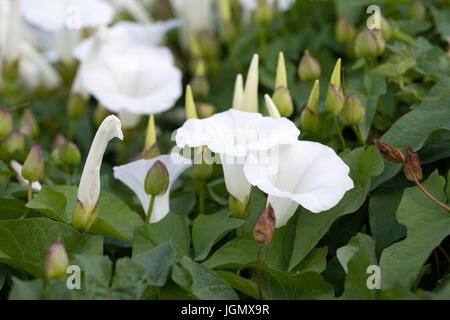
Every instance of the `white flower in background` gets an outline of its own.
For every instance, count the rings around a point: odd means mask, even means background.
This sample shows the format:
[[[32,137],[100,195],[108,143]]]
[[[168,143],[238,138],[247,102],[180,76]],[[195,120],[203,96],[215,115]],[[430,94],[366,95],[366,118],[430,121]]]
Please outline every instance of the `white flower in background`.
[[[20,14],[20,0],[3,0],[0,7],[1,13],[1,22],[0,20],[1,28],[0,32],[1,38],[1,45],[0,43],[2,60],[7,61],[13,62],[19,60],[20,54],[20,47],[22,40],[22,22]]]
[[[169,184],[167,190],[161,195],[155,196],[154,204],[149,223],[155,223],[163,219],[170,210],[169,201],[170,190],[174,182],[182,173],[185,170],[192,165],[192,161],[178,154],[175,153],[170,155],[162,155],[152,159],[146,160],[144,159],[132,162],[125,165],[114,167],[114,177],[128,186],[137,196],[146,214],[148,213],[151,199],[151,195],[146,194],[145,189],[145,182],[146,176],[149,171],[157,161],[161,161],[166,167],[169,174]]]
[[[273,6],[276,2],[277,4],[277,9],[281,11],[285,11],[289,9],[295,2],[297,0],[267,0],[268,4],[272,5]],[[252,12],[256,10],[258,7],[258,0],[240,0],[240,3],[244,10]]]
[[[146,8],[142,0],[111,0],[117,11],[127,11],[138,23],[148,24],[152,22],[152,19],[150,15],[146,10]]]
[[[100,169],[105,151],[109,141],[116,137],[123,141],[123,134],[121,128],[121,122],[116,116],[110,115],[104,119],[96,133],[86,160],[79,185],[77,199],[77,206],[73,217],[72,224],[77,228],[88,230],[96,220],[98,213],[97,205],[100,192]]]
[[[81,38],[81,29],[92,28],[107,25],[112,21],[114,15],[114,11],[111,5],[103,0],[21,0],[21,12],[26,21],[33,26],[48,34],[47,35],[40,33],[35,28],[34,32],[40,40],[43,40],[42,47],[48,50],[47,55],[56,60],[60,60],[69,66],[73,61],[72,53],[74,48]]]
[[[191,37],[201,31],[207,31],[213,34],[214,30],[213,7],[214,0],[169,0],[177,15],[182,20],[182,28],[180,29],[181,35],[181,43],[184,48],[188,49],[190,45]]]
[[[349,175],[349,168],[337,154],[331,148],[316,142],[298,141],[294,144],[286,145],[280,145],[277,159],[271,163],[271,167],[276,164],[276,171],[272,167],[268,170],[263,162],[251,155],[244,167],[244,173],[249,182],[269,195],[266,203],[271,204],[275,212],[277,227],[285,225],[294,214],[299,205],[312,212],[316,213],[327,210],[337,205],[347,191],[354,187],[353,182]]]
[[[16,174],[17,179],[21,185],[28,186],[28,180],[24,179],[21,172],[22,172],[22,168],[23,166],[21,164],[14,160],[11,160],[10,165]],[[32,189],[39,191],[42,189],[41,184],[37,181],[36,181],[32,183]]]
[[[207,146],[212,151],[220,155],[224,173],[225,182],[228,192],[236,199],[243,204],[247,202],[251,187],[243,173],[243,166],[249,153],[265,151],[281,144],[295,143],[300,133],[295,124],[285,118],[276,119],[269,117],[264,117],[258,113],[252,113],[231,109],[227,111],[216,114],[209,118],[203,119],[190,119],[176,132],[176,142],[178,147],[182,148],[186,146],[193,147]]]
[[[174,66],[174,57],[168,48],[155,46],[162,38],[166,31],[175,26],[174,21],[152,25],[140,25],[132,23],[119,23],[107,31],[105,36],[101,39],[98,48],[92,48],[93,40],[89,39],[78,47],[75,54],[82,62],[80,73],[80,81],[83,87],[106,108],[113,112],[121,113],[126,112],[136,115],[146,115],[159,113],[171,108],[182,93],[182,73]],[[87,56],[86,52],[92,53]]]

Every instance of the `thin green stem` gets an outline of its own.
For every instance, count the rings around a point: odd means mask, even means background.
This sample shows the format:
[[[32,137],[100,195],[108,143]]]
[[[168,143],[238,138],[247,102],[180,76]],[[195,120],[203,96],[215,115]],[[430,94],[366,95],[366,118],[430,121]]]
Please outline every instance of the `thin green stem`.
[[[414,181],[421,191],[428,197],[433,201],[449,212],[450,212],[450,207],[438,200],[429,193],[417,179],[414,180]]]
[[[263,247],[262,243],[261,245],[260,243],[257,250],[257,271],[257,275],[258,291],[259,300],[263,300],[262,290],[261,279],[261,270],[260,261],[261,251]]]
[[[334,122],[340,141],[342,146],[342,150],[344,150],[346,147],[346,143],[344,138],[342,134],[342,131],[339,125],[337,118],[337,116],[334,116]]]
[[[358,141],[359,141],[361,145],[366,146],[366,142],[365,141],[362,137],[358,128],[356,125],[353,125],[352,127],[354,132],[355,132],[356,137],[357,135]]]
[[[68,132],[67,139],[70,141],[72,141],[74,137],[76,124],[76,120],[72,119],[70,121]]]
[[[155,200],[155,196],[153,195],[151,195],[151,198],[149,208],[145,219],[145,223],[148,224],[149,224],[149,223],[153,209],[154,204]]]
[[[204,192],[205,182],[203,181],[199,181],[198,184],[198,194],[199,208],[199,212],[200,214],[204,214]]]
[[[32,198],[32,182],[30,181],[28,181],[28,202],[30,202]],[[27,207],[24,213],[20,218],[21,219],[25,219],[28,214],[30,210],[28,207]]]

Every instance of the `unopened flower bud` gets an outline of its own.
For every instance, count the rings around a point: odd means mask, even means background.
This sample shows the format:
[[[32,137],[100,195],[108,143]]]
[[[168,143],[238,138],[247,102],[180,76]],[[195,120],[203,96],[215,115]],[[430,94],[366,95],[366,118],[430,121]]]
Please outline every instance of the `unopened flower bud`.
[[[69,259],[67,253],[63,244],[59,241],[56,241],[49,249],[46,258],[45,264],[45,268],[46,274],[48,279],[61,279],[66,277],[66,271],[69,266]]]
[[[81,155],[80,151],[76,145],[72,142],[68,141],[61,147],[60,152],[60,159],[63,163],[68,165],[71,166],[77,166],[81,159]]]
[[[0,146],[0,157],[5,160],[10,160],[13,156],[13,154],[17,151],[23,151],[25,148],[25,137],[18,131],[12,131],[2,142]]]
[[[308,51],[306,50],[299,64],[298,71],[299,76],[301,80],[306,81],[311,81],[315,80],[319,78],[321,74],[321,67],[318,61],[310,55]]]
[[[389,41],[392,36],[392,29],[388,21],[382,16],[381,17],[380,22],[381,32],[385,41]]]
[[[198,40],[202,54],[205,58],[210,59],[216,58],[219,54],[219,45],[213,34],[206,30],[203,30],[198,33]]]
[[[404,168],[404,173],[406,178],[411,181],[416,182],[414,181],[419,181],[419,182],[423,179],[423,175],[420,160],[416,152],[414,152],[408,145],[405,149],[406,157],[405,155]]]
[[[194,96],[198,97],[200,99],[204,99],[208,97],[209,91],[209,84],[208,80],[206,76],[195,76],[195,77],[191,79],[190,84]]]
[[[26,109],[23,114],[20,123],[20,132],[24,134],[25,135],[33,137],[31,138],[36,138],[39,134],[39,127],[37,122],[33,114],[30,109]]]
[[[413,4],[408,6],[409,8],[408,12],[408,16],[413,19],[423,20],[425,18],[426,14],[426,10],[421,0],[416,0]]]
[[[271,24],[273,20],[274,16],[273,10],[271,5],[265,0],[261,0],[263,1],[260,1],[259,5],[254,15],[254,19],[257,24],[262,26],[266,26]]]
[[[356,32],[354,27],[348,20],[348,19],[343,16],[340,16],[336,24],[335,31],[335,36],[337,41],[344,44],[352,42]]]
[[[155,158],[160,155],[160,151],[158,146],[155,142],[153,145],[142,153],[142,159],[146,159],[147,160]]]
[[[369,29],[365,29],[358,35],[355,41],[355,53],[358,58],[372,58],[376,57],[380,55],[384,52],[385,48],[385,41],[382,34],[380,30],[375,29],[371,30]]]
[[[206,159],[207,157],[207,149],[202,147],[200,147],[195,149],[194,154],[194,162],[192,166],[191,173],[192,177],[197,180],[201,181],[205,181],[209,179],[211,177],[213,172],[213,168],[212,164],[208,163],[210,159]]]
[[[230,194],[229,197],[229,207],[232,212],[233,212],[232,217],[246,220],[249,214],[250,210],[250,204],[248,196],[245,201],[243,203]]]
[[[343,108],[344,98],[343,93],[341,87],[341,59],[338,59],[333,72],[331,78],[328,88],[327,96],[325,105],[327,111],[334,114],[335,116],[339,115]]]
[[[149,195],[156,196],[162,194],[167,190],[169,183],[169,175],[168,171],[166,167],[162,162],[158,160],[155,163],[150,170],[149,170],[145,179],[145,192]]]
[[[303,129],[308,132],[315,132],[319,129],[320,123],[319,110],[318,112],[319,97],[320,89],[319,80],[316,80],[314,84],[313,88],[310,94],[307,104],[301,114],[301,125]]]
[[[44,176],[45,171],[44,170],[44,161],[41,148],[37,143],[31,149],[23,165],[22,170],[22,176],[27,180],[33,182],[41,180]]]
[[[272,99],[278,110],[281,116],[286,117],[290,117],[292,114],[294,110],[294,106],[293,104],[291,95],[288,88],[284,86],[281,86],[276,89],[272,98]]]
[[[72,93],[69,97],[69,99],[67,109],[68,114],[72,119],[77,120],[83,117],[87,111],[87,102],[85,98],[82,94],[76,93]]]
[[[62,147],[66,142],[67,141],[65,137],[60,133],[58,133],[54,138],[52,144],[52,150],[58,149]]]
[[[374,144],[380,152],[383,157],[388,161],[394,163],[401,163],[404,161],[404,157],[403,153],[399,150],[391,146],[385,142],[380,140],[374,139]]]
[[[216,110],[216,108],[214,105],[207,103],[202,103],[198,105],[197,110],[199,118],[202,119],[208,118],[215,114]]]
[[[281,116],[277,108],[272,100],[269,95],[265,94],[264,96],[265,102],[266,107],[271,118],[281,118]]]
[[[186,119],[198,119],[197,111],[196,108],[192,92],[191,86],[189,85],[187,85],[185,95],[185,105],[186,115]]]
[[[11,132],[13,128],[13,117],[9,109],[5,108],[1,108],[3,109],[0,109],[0,140],[9,135]]]
[[[350,125],[354,125],[358,124],[364,120],[365,114],[365,108],[359,98],[356,94],[349,94],[345,99],[343,109],[340,115],[341,119],[345,124]]]
[[[274,232],[276,224],[276,217],[273,209],[270,203],[267,207],[263,212],[259,218],[255,226],[253,233],[254,239],[262,245],[266,245],[270,243],[273,237]]]

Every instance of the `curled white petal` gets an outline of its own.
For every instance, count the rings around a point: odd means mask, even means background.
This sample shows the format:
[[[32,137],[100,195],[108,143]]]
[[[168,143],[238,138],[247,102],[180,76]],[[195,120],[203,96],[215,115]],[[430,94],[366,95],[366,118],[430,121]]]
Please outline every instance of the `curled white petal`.
[[[306,141],[298,141],[297,143],[288,145],[280,145],[275,156],[265,163],[256,157],[249,156],[244,167],[244,173],[249,182],[269,194],[268,203],[271,203],[275,211],[278,226],[283,226],[295,212],[297,205],[301,205],[310,211],[316,213],[327,210],[335,206],[342,198],[346,192],[354,187],[353,182],[349,175],[349,168],[332,149],[319,143]]]
[[[11,167],[14,171],[16,174],[17,179],[21,185],[27,186],[28,185],[28,181],[25,179],[23,177],[21,171],[22,173],[22,168],[23,166],[21,164],[14,160],[11,160],[10,163]],[[41,184],[37,181],[32,183],[32,189],[39,191],[42,189]]]
[[[78,191],[78,199],[83,205],[86,210],[95,206],[98,200],[100,192],[100,169],[104,153],[106,149],[108,142],[115,137],[123,141],[123,134],[121,128],[121,122],[116,116],[110,115],[104,119],[97,132],[92,143],[82,174]]]
[[[168,155],[162,155],[152,159],[147,160],[143,159],[129,163],[125,165],[114,167],[114,177],[128,186],[137,196],[146,214],[148,212],[151,196],[146,194],[144,189],[146,176],[148,172],[159,159],[167,168],[169,175],[169,184],[165,193],[155,197],[154,207],[150,219],[150,223],[155,223],[163,219],[170,210],[169,205],[169,197],[171,188],[176,179],[182,174],[182,172],[192,165],[192,161],[175,153]]]

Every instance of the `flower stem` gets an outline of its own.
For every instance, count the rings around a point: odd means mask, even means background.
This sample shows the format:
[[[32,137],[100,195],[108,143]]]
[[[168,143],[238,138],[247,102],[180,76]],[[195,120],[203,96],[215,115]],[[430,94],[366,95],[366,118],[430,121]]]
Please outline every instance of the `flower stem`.
[[[346,147],[345,139],[344,138],[342,134],[342,131],[339,125],[337,120],[337,116],[334,116],[334,122],[339,138],[342,145],[342,147],[343,151]]]
[[[358,141],[359,141],[361,145],[366,146],[366,143],[362,137],[358,128],[356,125],[353,125],[352,127],[354,132],[355,132],[356,137],[357,135]]]
[[[416,178],[414,181],[421,191],[433,201],[449,212],[450,212],[450,207],[441,202],[432,196],[423,186]]]
[[[32,182],[30,181],[28,181],[28,202],[31,201],[32,197]],[[28,214],[30,210],[28,207],[27,207],[24,213],[20,218],[21,219],[25,219]]]
[[[72,141],[74,137],[76,124],[76,120],[72,120],[74,119],[70,120],[70,122],[68,132],[67,139],[70,141]]]
[[[145,223],[148,224],[149,224],[150,219],[153,209],[155,198],[155,196],[151,195],[150,205],[145,219]]]
[[[258,288],[258,292],[259,300],[263,300],[262,290],[261,279],[261,270],[260,261],[261,251],[263,247],[263,244],[259,244],[257,252],[257,276]]]

